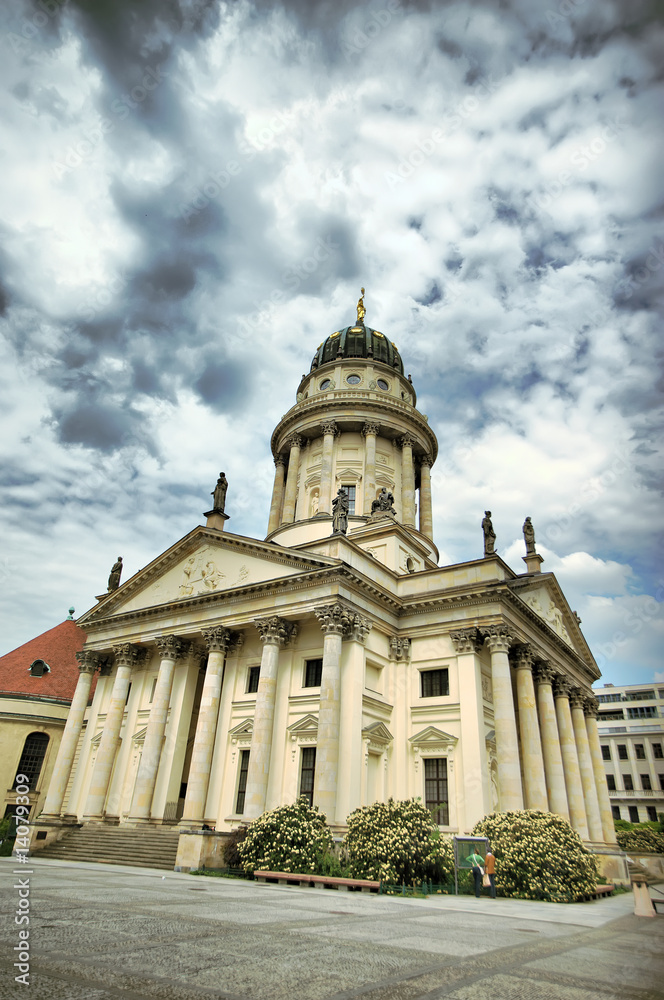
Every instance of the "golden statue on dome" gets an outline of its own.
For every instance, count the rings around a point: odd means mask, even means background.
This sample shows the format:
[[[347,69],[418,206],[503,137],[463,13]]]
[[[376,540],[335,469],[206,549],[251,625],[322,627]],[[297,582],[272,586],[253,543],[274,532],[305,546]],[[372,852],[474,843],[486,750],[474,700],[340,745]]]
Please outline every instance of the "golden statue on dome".
[[[364,325],[364,318],[366,314],[366,310],[364,305],[363,298],[365,293],[365,289],[361,287],[361,296],[357,304],[357,323],[360,325]]]

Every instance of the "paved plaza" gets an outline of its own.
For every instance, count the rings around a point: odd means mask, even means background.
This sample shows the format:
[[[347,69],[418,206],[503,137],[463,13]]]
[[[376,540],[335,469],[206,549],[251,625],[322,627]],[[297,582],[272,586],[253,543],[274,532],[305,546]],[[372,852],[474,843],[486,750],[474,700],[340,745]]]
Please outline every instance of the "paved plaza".
[[[22,866],[9,859],[0,859],[2,903],[0,999],[24,997],[33,1000],[193,1000],[199,998],[226,1000],[435,1000],[443,997],[462,1000],[664,1000],[664,917],[635,918],[631,894],[574,906],[471,897],[436,897],[420,900],[270,885],[141,869],[34,859]],[[13,915],[29,911],[29,986],[14,982],[15,946],[21,945]]]

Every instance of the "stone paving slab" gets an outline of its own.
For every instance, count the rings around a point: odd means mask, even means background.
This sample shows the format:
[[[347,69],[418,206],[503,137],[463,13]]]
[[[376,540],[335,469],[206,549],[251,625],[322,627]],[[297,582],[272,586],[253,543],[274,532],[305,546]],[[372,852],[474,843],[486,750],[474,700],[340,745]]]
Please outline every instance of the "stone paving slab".
[[[29,994],[31,1000],[292,1000],[485,1000],[664,1000],[664,917],[634,918],[631,894],[573,906],[519,901],[436,896],[423,900],[272,886],[122,867],[34,859],[30,868],[31,966]],[[26,997],[25,986],[13,983],[12,950],[17,933],[11,916],[0,922],[0,1000]],[[3,914],[11,915],[16,904],[14,861],[0,858],[0,896]]]

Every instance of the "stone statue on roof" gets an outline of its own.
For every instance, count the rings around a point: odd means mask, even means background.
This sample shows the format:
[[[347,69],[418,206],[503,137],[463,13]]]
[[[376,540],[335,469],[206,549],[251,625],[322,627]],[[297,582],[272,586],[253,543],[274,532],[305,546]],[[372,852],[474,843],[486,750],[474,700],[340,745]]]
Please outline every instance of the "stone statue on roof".
[[[522,529],[526,547],[526,553],[535,553],[535,534],[534,527],[532,524],[531,517],[527,516],[525,519]]]
[[[491,511],[487,510],[481,524],[484,536],[484,556],[494,554],[496,536],[491,519]]]
[[[120,579],[123,567],[122,557],[118,556],[116,563],[112,567],[108,580],[108,584],[107,589],[109,593],[117,590],[120,584]]]
[[[365,293],[365,289],[361,287],[361,296],[358,301],[357,308],[357,325],[364,325],[364,318],[366,314],[366,310],[364,305],[363,298]]]
[[[348,494],[344,488],[340,487],[336,496],[332,501],[332,515],[333,533],[347,533],[348,523],[349,501]]]
[[[228,487],[228,483],[224,472],[220,472],[218,480],[214,490],[212,493],[213,497],[213,510],[224,513],[226,495]]]

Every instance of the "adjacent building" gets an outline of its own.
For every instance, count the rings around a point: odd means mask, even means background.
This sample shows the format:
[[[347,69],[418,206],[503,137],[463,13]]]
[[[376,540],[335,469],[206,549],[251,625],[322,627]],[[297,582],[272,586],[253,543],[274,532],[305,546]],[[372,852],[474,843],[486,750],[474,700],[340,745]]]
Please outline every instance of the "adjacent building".
[[[659,814],[664,813],[664,686],[655,684],[617,686],[606,684],[594,692],[598,702],[598,730],[613,818],[633,822],[657,821]]]

